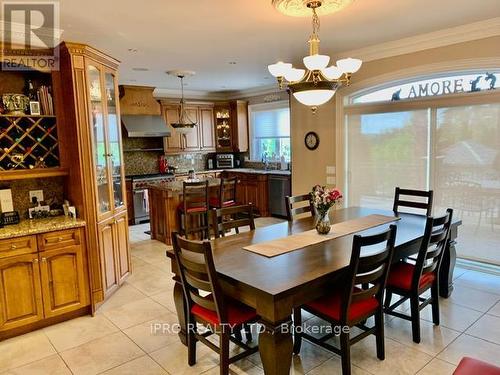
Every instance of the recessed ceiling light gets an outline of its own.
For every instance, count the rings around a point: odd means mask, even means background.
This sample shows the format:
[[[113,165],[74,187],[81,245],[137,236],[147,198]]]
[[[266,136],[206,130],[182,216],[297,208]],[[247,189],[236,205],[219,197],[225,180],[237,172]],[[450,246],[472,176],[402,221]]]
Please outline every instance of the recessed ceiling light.
[[[134,71],[149,71],[149,68],[139,67],[135,67],[131,69]]]
[[[132,53],[136,53],[139,51],[135,48],[130,48],[129,47],[128,52]]]

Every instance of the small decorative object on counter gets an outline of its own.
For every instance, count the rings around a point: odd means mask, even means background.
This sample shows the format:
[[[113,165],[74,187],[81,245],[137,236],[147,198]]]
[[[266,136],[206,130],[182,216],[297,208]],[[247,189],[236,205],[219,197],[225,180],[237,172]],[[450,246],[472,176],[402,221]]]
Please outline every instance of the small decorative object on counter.
[[[324,186],[317,185],[312,188],[311,194],[311,201],[315,209],[316,215],[315,221],[315,225],[316,229],[319,234],[329,234],[331,227],[329,216],[329,209],[339,202],[342,197],[342,193],[337,188],[329,189]]]
[[[19,213],[16,211],[11,211],[9,212],[2,212],[0,216],[0,226],[2,227],[5,225],[9,225],[18,224],[20,220]]]
[[[8,93],[2,95],[2,100],[4,107],[6,110],[8,115],[24,115],[28,107],[29,102],[29,98],[22,94],[18,94]]]

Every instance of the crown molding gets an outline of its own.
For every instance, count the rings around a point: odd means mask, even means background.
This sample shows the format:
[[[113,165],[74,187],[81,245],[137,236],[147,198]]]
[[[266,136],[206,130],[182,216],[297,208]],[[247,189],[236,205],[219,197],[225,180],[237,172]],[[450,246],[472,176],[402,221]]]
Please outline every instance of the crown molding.
[[[280,93],[277,84],[269,85],[258,87],[242,90],[234,91],[227,94],[227,99],[237,99],[256,96]]]
[[[223,92],[215,92],[196,90],[184,90],[184,95],[186,98],[200,100],[228,100],[228,94]],[[181,89],[176,89],[156,88],[153,93],[154,97],[158,99],[181,99]]]
[[[500,35],[500,17],[489,19],[468,24],[436,31],[415,36],[378,44],[367,47],[339,53],[336,57],[341,58],[350,56],[362,59],[365,62],[370,61],[436,48]]]

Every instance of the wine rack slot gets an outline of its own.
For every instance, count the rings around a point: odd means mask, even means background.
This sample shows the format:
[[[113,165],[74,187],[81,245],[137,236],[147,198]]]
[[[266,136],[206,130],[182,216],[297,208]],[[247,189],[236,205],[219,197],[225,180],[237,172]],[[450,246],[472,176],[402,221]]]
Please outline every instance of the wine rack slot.
[[[59,145],[57,135],[57,124],[56,117],[46,115],[34,116],[26,115],[18,116],[0,115],[0,171],[46,168],[59,167]]]

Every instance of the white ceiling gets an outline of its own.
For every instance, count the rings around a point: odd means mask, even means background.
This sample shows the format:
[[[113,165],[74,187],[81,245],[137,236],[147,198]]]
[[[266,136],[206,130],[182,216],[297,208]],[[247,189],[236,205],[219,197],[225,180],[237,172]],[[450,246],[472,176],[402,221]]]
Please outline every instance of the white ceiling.
[[[186,89],[216,92],[235,91],[270,85],[275,81],[267,71],[267,65],[281,60],[299,63],[307,51],[307,41],[311,30],[310,19],[287,17],[274,10],[270,0],[121,0],[62,0],[60,4],[62,36],[64,40],[87,43],[121,60],[120,73],[120,83],[152,86],[164,89],[179,89],[178,79],[166,75],[165,71],[175,69],[185,69],[197,71],[196,76],[188,78]],[[321,17],[321,28],[320,32],[322,52],[329,55],[496,17],[500,16],[499,0],[356,0],[354,4],[338,13]],[[133,68],[146,68],[150,71],[134,71]],[[133,48],[138,52],[128,52]]]

